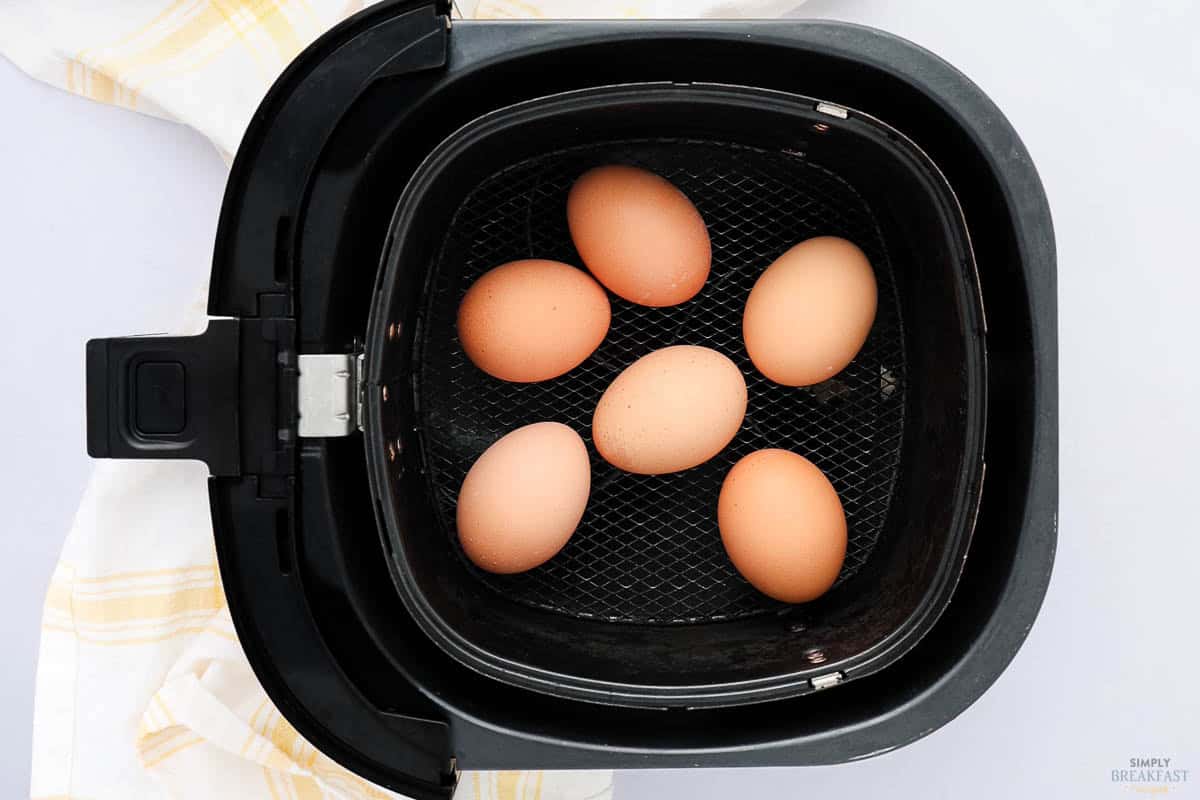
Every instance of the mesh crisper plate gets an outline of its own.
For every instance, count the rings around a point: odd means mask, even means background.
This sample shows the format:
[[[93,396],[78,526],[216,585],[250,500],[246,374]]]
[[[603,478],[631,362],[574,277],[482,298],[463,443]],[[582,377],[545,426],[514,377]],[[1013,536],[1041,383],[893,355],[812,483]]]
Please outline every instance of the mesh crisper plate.
[[[825,471],[841,497],[849,522],[849,548],[840,581],[860,569],[872,552],[886,519],[900,452],[905,386],[903,336],[890,264],[872,213],[845,181],[795,155],[706,141],[654,140],[575,148],[539,156],[498,172],[474,189],[455,214],[430,283],[430,294],[418,342],[417,406],[430,490],[447,536],[455,538],[455,506],[458,488],[475,458],[494,441],[519,426],[545,420],[564,422],[582,435],[592,456],[592,492],[582,523],[562,552],[545,565],[520,575],[497,576],[475,570],[482,581],[513,600],[570,615],[624,622],[675,623],[732,619],[782,607],[755,591],[735,571],[721,547],[715,505],[724,475],[739,458],[759,448],[780,447],[803,454]],[[662,309],[637,306],[611,295],[613,314],[609,335],[595,354],[564,377],[537,384],[510,384],[490,377],[472,365],[459,345],[455,324],[458,305],[469,285],[486,270],[513,259],[538,257],[582,265],[568,234],[565,205],[570,184],[587,168],[613,162],[650,168],[682,189],[705,217],[713,243],[712,273],[700,295],[683,305]],[[840,235],[858,244],[872,261],[879,284],[879,311],[867,343],[852,364],[829,382],[807,389],[779,387],[760,376],[746,356],[741,336],[741,317],[748,292],[764,268],[789,247],[811,236]],[[590,438],[591,418],[600,395],[625,366],[654,349],[673,344],[707,345],[732,358],[745,374],[750,398],[743,427],[733,443],[707,464],[671,476],[641,476],[624,473],[598,458]]]

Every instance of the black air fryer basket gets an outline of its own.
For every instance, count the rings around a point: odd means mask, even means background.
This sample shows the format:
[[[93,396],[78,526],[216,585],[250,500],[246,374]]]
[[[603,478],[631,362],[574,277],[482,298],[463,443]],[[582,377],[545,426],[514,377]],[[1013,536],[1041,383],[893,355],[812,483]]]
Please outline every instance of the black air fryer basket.
[[[979,90],[930,54],[878,32],[828,22],[450,23],[445,6],[398,2],[375,7],[333,30],[298,58],[268,95],[246,135],[229,181],[215,251],[209,330],[200,337],[96,340],[88,344],[88,450],[95,456],[204,458],[210,466],[215,537],[227,596],[247,656],[273,701],[310,742],[366,777],[417,797],[447,796],[459,768],[811,764],[851,760],[895,748],[938,727],[972,702],[1007,664],[1037,612],[1053,560],[1056,426],[1053,247],[1048,213],[1036,175],[1013,131]],[[677,307],[651,310],[613,298],[613,327],[598,352],[563,378],[537,384],[507,385],[472,367],[455,337],[455,309],[472,280],[503,261],[540,256],[580,264],[566,229],[565,198],[572,181],[590,166],[634,163],[669,178],[698,206],[713,239],[713,272],[699,296]],[[592,452],[593,490],[580,528],[557,557],[524,575],[496,576],[475,569],[458,548],[453,507],[465,471],[486,447],[516,426],[556,419],[582,433]],[[829,475],[846,507],[850,538],[846,563],[832,591],[813,603],[786,606],[759,595],[733,570],[721,547],[714,514],[721,479],[739,457],[766,446],[804,453]],[[762,269],[791,245],[815,235],[840,235],[862,246],[877,272],[880,311],[864,349],[844,372],[808,390],[779,387],[761,377],[746,358],[739,329],[745,297]],[[732,357],[746,375],[751,401],[739,436],[711,462],[672,476],[635,476],[609,467],[590,447],[590,416],[601,393],[625,365],[659,346],[703,344]]]
[[[985,381],[978,291],[964,222],[948,186],[930,162],[900,134],[860,114],[805,98],[743,87],[663,84],[589,89],[533,100],[490,113],[449,136],[417,170],[398,204],[366,340],[366,431],[369,467],[398,587],[419,624],[452,655],[485,674],[542,691],[604,702],[659,706],[748,703],[802,692],[881,669],[912,645],[948,602],[970,538],[981,478]],[[588,436],[595,402],[623,367],[656,348],[682,343],[709,345],[737,360],[746,376],[751,399],[741,433],[718,457],[700,467],[667,476],[637,476],[609,466],[593,453],[593,489],[583,521],[562,555],[519,576],[490,576],[470,567],[457,545],[453,515],[459,485],[482,450],[515,427],[542,420],[558,420]],[[566,227],[566,195],[574,178],[592,166],[629,162],[651,168],[683,188],[704,216],[714,245],[713,271],[703,292],[683,305],[655,310],[616,299],[611,333],[595,355],[562,379],[520,386],[491,378],[469,364],[455,335],[456,310],[469,284],[493,266],[518,258],[551,257],[578,264]],[[793,607],[767,600],[739,577],[723,552],[715,519],[720,482],[738,458],[763,447],[785,447],[809,456],[830,475],[848,510],[849,556],[840,587],[817,602]],[[772,384],[753,369],[741,341],[742,310],[752,284],[770,262],[795,243],[822,233],[850,237],[868,252],[880,280],[881,311],[865,348],[846,371],[807,392]]]

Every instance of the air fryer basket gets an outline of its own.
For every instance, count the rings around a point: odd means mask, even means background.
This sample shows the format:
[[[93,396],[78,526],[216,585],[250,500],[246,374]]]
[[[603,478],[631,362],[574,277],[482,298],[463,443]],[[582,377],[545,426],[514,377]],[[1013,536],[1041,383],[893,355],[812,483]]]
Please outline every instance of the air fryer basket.
[[[905,389],[901,320],[888,257],[878,226],[861,197],[838,176],[796,155],[712,141],[656,139],[590,144],[539,155],[497,172],[474,189],[456,212],[437,262],[423,320],[417,376],[420,439],[426,455],[429,483],[443,531],[454,532],[457,490],[481,449],[518,426],[541,420],[561,421],[583,434],[592,455],[593,484],[588,514],[562,553],[542,567],[520,575],[498,576],[471,570],[506,597],[563,614],[622,622],[656,623],[711,622],[776,611],[784,607],[754,590],[735,570],[722,548],[716,524],[716,501],[723,477],[739,458],[760,448],[781,447],[805,454],[828,473],[844,504],[851,536],[841,580],[848,580],[866,563],[885,523],[900,453]],[[563,379],[532,384],[510,384],[490,377],[470,364],[455,334],[456,307],[470,284],[494,265],[534,255],[582,265],[566,227],[565,198],[573,180],[588,168],[609,163],[639,164],[669,179],[691,198],[709,224],[714,256],[709,283],[695,300],[670,308],[647,308],[613,297],[613,322],[607,339],[593,356]],[[822,234],[838,235],[860,244],[875,267],[879,285],[879,311],[872,335],[851,366],[826,384],[806,391],[780,386],[764,378],[750,363],[741,339],[741,318],[747,295],[764,266],[797,241]],[[741,433],[730,447],[701,467],[666,476],[637,476],[609,466],[591,447],[590,426],[597,399],[625,366],[652,350],[678,343],[707,345],[735,359],[748,382],[749,405]]]
[[[914,644],[948,602],[969,541],[982,475],[985,364],[980,303],[969,243],[952,193],[933,165],[904,136],[859,112],[831,115],[807,98],[741,87],[646,85],[587,90],[529,102],[488,114],[447,139],[418,170],[397,206],[373,306],[368,345],[368,433],[373,482],[397,588],[428,634],[452,655],[491,676],[551,693],[630,705],[737,704],[810,691],[814,675],[840,681],[881,669]],[[639,164],[671,179],[693,200],[709,225],[714,255],[712,275],[700,296],[676,308],[649,309],[614,299],[612,328],[603,346],[584,364],[558,380],[520,386],[491,379],[466,360],[455,334],[455,310],[468,285],[486,270],[508,260],[540,256],[580,264],[565,226],[565,195],[572,181],[588,167],[609,163]],[[478,571],[460,554],[454,529],[454,504],[464,473],[484,448],[515,427],[541,420],[560,420],[582,433],[592,452],[593,490],[582,524],[562,553],[537,570],[503,578]],[[790,607],[761,596],[736,573],[723,553],[714,519],[722,477],[739,457],[762,447],[784,447],[807,455],[828,473],[845,505],[851,535],[847,561],[835,589],[814,603]],[[822,233],[847,237],[866,250],[879,280],[879,312],[867,344],[848,369],[810,390],[779,387],[761,377],[745,355],[739,326],[745,297],[763,267],[794,243]],[[590,447],[590,420],[597,398],[623,367],[655,348],[679,343],[708,345],[734,358],[747,378],[751,401],[742,430],[731,446],[705,465],[672,476],[634,476],[609,467]]]
[[[232,168],[215,243],[207,330],[199,336],[94,338],[87,345],[87,446],[95,458],[197,458],[207,463],[214,538],[224,591],[243,651],[271,701],[308,742],[358,774],[416,799],[446,800],[460,769],[802,766],[851,762],[885,753],[935,731],[980,697],[1009,664],[1035,620],[1050,577],[1057,534],[1056,256],[1049,207],[1029,154],[993,102],[952,66],[909,42],[860,26],[816,21],[517,21],[449,23],[449,0],[393,0],[373,5],[321,37],[286,70],[253,117]],[[611,158],[648,164],[685,183],[709,175],[767,176],[792,197],[811,194],[816,206],[786,220],[826,211],[835,193],[792,185],[800,175],[828,174],[857,195],[873,222],[892,284],[903,369],[893,375],[903,414],[895,479],[874,547],[821,602],[793,607],[707,605],[676,590],[656,594],[677,612],[650,611],[643,601],[602,610],[593,591],[546,595],[554,571],[501,581],[474,573],[458,554],[437,493],[456,463],[436,460],[429,379],[451,366],[434,363],[439,285],[471,274],[464,252],[487,253],[495,239],[467,239],[467,208],[490,188],[531,201],[530,183],[500,181],[534,165]],[[550,218],[517,226],[571,256]],[[985,404],[983,317],[967,230],[974,246],[988,313]],[[513,408],[476,385],[472,402],[512,416]],[[679,518],[660,528],[668,545],[687,533]],[[761,188],[744,207],[773,220]],[[868,387],[855,384],[822,396],[832,404]],[[842,101],[822,110],[800,94]],[[716,211],[717,228],[733,218],[730,206]],[[685,166],[697,148],[709,148],[709,158]],[[663,622],[633,621],[630,606]],[[795,407],[823,399],[798,391]],[[987,480],[980,459],[986,432]]]

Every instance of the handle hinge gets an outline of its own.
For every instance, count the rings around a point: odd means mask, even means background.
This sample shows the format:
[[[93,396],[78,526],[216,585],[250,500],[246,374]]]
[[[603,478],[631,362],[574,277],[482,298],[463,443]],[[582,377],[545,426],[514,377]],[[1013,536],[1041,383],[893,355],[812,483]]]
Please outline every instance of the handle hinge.
[[[298,386],[299,436],[306,438],[347,436],[362,428],[364,365],[364,354],[301,354],[298,358]]]

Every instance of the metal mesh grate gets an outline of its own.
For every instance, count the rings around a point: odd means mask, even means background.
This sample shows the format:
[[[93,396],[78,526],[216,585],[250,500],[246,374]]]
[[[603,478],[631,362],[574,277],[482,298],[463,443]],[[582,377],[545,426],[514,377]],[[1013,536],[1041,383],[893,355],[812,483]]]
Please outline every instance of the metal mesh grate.
[[[477,571],[481,580],[513,600],[571,615],[624,622],[671,623],[731,619],[781,607],[758,593],[736,573],[723,551],[716,522],[716,502],[723,477],[737,459],[759,448],[782,447],[803,454],[824,470],[838,491],[848,516],[850,542],[841,581],[858,571],[872,552],[886,518],[899,457],[903,419],[904,357],[901,325],[890,265],[875,220],[859,196],[843,180],[793,154],[769,152],[715,142],[654,140],[575,148],[540,156],[498,172],[473,190],[453,218],[433,279],[421,334],[417,405],[430,489],[447,536],[454,537],[456,493],[471,464],[488,445],[517,427],[541,420],[561,421],[581,433],[592,455],[593,486],[582,524],[562,552],[544,566],[517,576],[496,576]],[[539,257],[581,265],[567,230],[565,204],[571,182],[589,167],[621,162],[646,167],[674,182],[695,203],[710,229],[714,263],[708,283],[695,299],[674,308],[648,309],[614,297],[611,333],[595,354],[565,377],[537,384],[510,384],[491,378],[470,364],[456,338],[457,305],[470,284],[486,270],[513,259]],[[822,233],[845,237],[862,247],[876,269],[881,297],[873,331],[854,363],[832,380],[811,389],[780,388],[759,375],[745,354],[740,331],[744,300],[760,272],[789,246]],[[707,345],[729,356],[742,368],[750,393],[745,425],[733,443],[710,462],[682,473],[664,476],[632,476],[610,466],[596,455],[590,436],[591,415],[601,394],[624,367],[656,348],[679,343]]]

